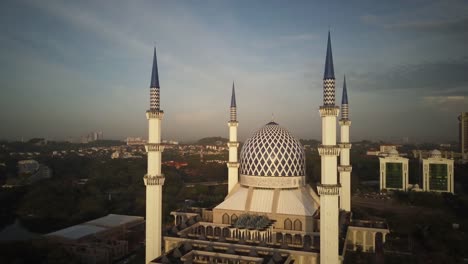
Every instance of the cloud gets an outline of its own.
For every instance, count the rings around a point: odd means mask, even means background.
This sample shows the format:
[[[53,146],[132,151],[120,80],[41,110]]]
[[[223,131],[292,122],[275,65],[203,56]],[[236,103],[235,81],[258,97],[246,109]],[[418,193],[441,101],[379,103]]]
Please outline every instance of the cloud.
[[[398,65],[393,67],[388,70],[380,72],[367,73],[360,76],[366,85],[362,86],[374,89],[395,90],[417,90],[429,95],[458,96],[468,96],[468,57],[455,60],[428,62],[424,62],[417,64],[412,64]]]
[[[372,24],[370,25],[380,24],[381,22],[380,18],[378,16],[369,14],[367,14],[359,17],[360,21],[366,24]]]
[[[305,33],[301,33],[303,34],[288,35],[282,36],[279,38],[280,40],[289,41],[302,41],[315,39],[319,39],[320,38],[317,34]]]
[[[468,2],[463,0],[446,0],[442,1],[432,0],[425,0],[418,3],[409,3],[407,1],[399,8],[383,13],[369,13],[361,15],[359,19],[362,23],[393,31],[406,31],[432,34],[437,33],[445,35],[450,34],[461,34],[465,36],[468,32],[468,6]]]
[[[386,29],[407,30],[412,31],[427,32],[431,33],[435,32],[439,33],[448,34],[456,33],[464,34],[468,33],[468,18],[464,18],[460,19],[438,20],[417,20],[394,23],[387,23],[383,25]]]
[[[429,104],[439,104],[452,103],[461,102],[467,99],[467,97],[463,96],[424,96],[422,100]]]
[[[60,1],[51,1],[47,4],[45,4],[41,1],[30,0],[29,3],[36,8],[49,14],[62,19],[67,22],[70,23],[78,28],[93,32],[98,36],[103,37],[114,43],[124,44],[134,51],[147,52],[147,50],[151,49],[151,45],[146,44],[142,41],[129,34],[124,32],[120,29],[112,24],[106,23],[106,20],[100,19],[91,12],[72,4],[66,4]]]
[[[466,106],[467,104],[468,106],[468,96],[423,96],[422,98],[422,102],[423,106],[434,108],[440,111],[449,112],[460,112],[465,110]]]

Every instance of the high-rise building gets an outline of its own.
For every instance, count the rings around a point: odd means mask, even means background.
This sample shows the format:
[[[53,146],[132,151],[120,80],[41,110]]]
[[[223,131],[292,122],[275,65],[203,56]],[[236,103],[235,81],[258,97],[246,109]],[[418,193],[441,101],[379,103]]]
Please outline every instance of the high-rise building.
[[[462,156],[467,154],[468,152],[468,112],[463,112],[458,116],[459,124],[459,134],[460,150],[462,154]]]
[[[442,192],[447,192],[454,193],[454,160],[445,158],[442,157],[442,153],[438,150],[432,150],[430,157],[423,159],[423,191]]]
[[[407,191],[409,182],[408,169],[408,158],[401,157],[396,149],[391,149],[386,157],[379,157],[380,163],[380,190],[398,190]]]

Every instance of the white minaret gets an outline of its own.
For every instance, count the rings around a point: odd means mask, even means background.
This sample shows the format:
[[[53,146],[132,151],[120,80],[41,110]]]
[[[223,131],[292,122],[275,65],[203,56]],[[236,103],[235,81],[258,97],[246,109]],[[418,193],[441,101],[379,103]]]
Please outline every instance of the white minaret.
[[[340,179],[341,188],[340,199],[340,209],[349,212],[351,211],[351,175],[352,167],[350,164],[350,150],[351,146],[349,137],[351,122],[349,119],[349,111],[347,91],[346,81],[346,77],[344,77],[343,90],[341,106],[341,118],[339,122],[341,130],[340,134],[341,138],[339,146],[341,150],[340,153],[340,165],[338,168]]]
[[[229,141],[227,144],[229,148],[229,162],[227,163],[228,171],[228,194],[230,193],[238,182],[238,170],[239,166],[238,157],[238,149],[239,143],[237,140],[237,129],[238,125],[235,92],[234,82],[233,81],[232,90],[231,102],[230,111],[230,121],[228,122],[229,130]]]
[[[144,182],[146,186],[146,248],[145,263],[148,263],[161,255],[162,239],[162,187],[164,183],[164,176],[161,172],[161,157],[163,149],[161,142],[161,123],[163,116],[163,112],[160,108],[160,90],[157,63],[156,49],[154,47],[154,53],[152,73],[150,89],[150,109],[146,113],[149,125],[148,141],[145,147],[148,154],[147,173],[144,177]]]
[[[335,106],[335,80],[330,35],[329,31],[328,40],[325,69],[323,83],[324,90],[323,99],[323,106],[320,107],[320,113],[322,120],[322,144],[317,148],[321,157],[321,182],[317,187],[320,198],[320,264],[339,264],[339,211],[338,204],[339,200],[340,186],[337,181],[337,157],[341,149],[336,144],[336,121],[339,111],[339,107]]]

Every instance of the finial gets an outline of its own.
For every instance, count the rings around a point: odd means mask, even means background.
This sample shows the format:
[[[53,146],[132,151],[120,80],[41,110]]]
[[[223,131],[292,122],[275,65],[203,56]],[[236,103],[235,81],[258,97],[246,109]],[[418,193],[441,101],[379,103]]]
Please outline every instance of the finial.
[[[348,102],[347,89],[346,80],[346,76],[344,76],[343,89],[341,107],[341,116],[342,120],[348,120],[349,118],[349,109]]]
[[[233,80],[232,89],[231,103],[231,107],[236,107],[236,102],[235,91],[235,87],[234,82]]]
[[[150,88],[160,88],[159,81],[158,71],[157,60],[156,50],[156,46],[154,46],[153,66],[152,69],[151,81]]]
[[[324,79],[335,79],[334,70],[333,60],[331,42],[330,31],[328,31],[328,40],[327,45],[326,58],[324,75]]]
[[[347,88],[346,81],[346,76],[344,75],[343,91],[342,98],[342,104],[348,104]]]

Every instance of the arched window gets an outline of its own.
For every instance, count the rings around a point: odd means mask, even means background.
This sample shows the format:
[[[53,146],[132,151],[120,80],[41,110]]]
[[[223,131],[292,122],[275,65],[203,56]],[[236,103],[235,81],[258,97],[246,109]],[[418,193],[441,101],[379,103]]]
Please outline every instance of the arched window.
[[[284,229],[287,230],[292,230],[292,222],[288,217],[284,222]]]
[[[306,248],[310,248],[312,245],[312,241],[311,236],[307,235],[304,236],[303,246]]]
[[[236,214],[233,214],[231,217],[231,224],[235,224],[237,222],[238,218]]]
[[[229,215],[226,213],[225,213],[222,218],[222,223],[225,224],[229,224],[230,220],[229,222]]]
[[[282,233],[277,233],[276,237],[276,241],[279,243],[282,243],[283,241],[283,237]]]
[[[298,231],[302,231],[302,222],[298,219],[297,218],[294,222],[294,230]]]
[[[298,245],[302,245],[302,239],[301,235],[297,234],[294,236],[294,239],[293,244]]]
[[[208,236],[212,236],[213,234],[213,227],[209,226],[206,228],[206,235]]]
[[[221,228],[219,227],[215,227],[214,230],[214,236],[219,237],[221,233]]]

